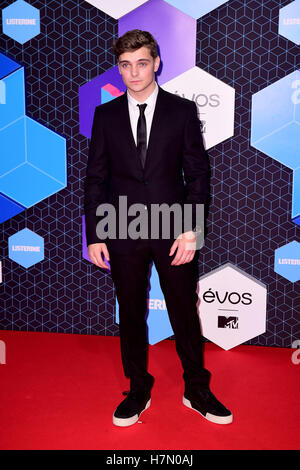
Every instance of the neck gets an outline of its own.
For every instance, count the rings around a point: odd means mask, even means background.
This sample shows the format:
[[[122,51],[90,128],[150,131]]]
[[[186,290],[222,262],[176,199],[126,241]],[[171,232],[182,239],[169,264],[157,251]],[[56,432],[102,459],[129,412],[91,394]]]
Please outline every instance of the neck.
[[[156,84],[155,80],[152,81],[147,87],[147,88],[142,90],[138,92],[130,90],[127,89],[130,95],[136,100],[140,102],[144,102],[153,92],[155,90]]]

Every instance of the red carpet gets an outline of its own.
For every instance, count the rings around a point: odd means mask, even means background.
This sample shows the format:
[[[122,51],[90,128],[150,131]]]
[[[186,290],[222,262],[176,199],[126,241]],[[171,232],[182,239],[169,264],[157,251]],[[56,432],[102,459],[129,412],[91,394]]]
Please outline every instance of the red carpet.
[[[205,345],[205,365],[212,373],[211,387],[216,396],[233,411],[234,419],[232,424],[223,426],[210,423],[182,405],[183,382],[181,365],[175,351],[174,341],[167,340],[149,348],[149,370],[156,378],[152,396],[152,405],[141,417],[141,422],[129,428],[118,428],[112,425],[112,414],[116,406],[123,398],[122,391],[128,389],[128,382],[123,376],[119,351],[119,338],[97,336],[7,331],[0,331],[0,339],[6,344],[6,364],[0,364],[1,383],[0,396],[1,417],[0,446],[1,450],[58,449],[117,449],[195,450],[200,449],[299,450],[300,437],[299,430],[300,404],[299,400],[300,366],[291,362],[292,349],[249,346],[240,346],[230,351],[225,351],[210,343]]]

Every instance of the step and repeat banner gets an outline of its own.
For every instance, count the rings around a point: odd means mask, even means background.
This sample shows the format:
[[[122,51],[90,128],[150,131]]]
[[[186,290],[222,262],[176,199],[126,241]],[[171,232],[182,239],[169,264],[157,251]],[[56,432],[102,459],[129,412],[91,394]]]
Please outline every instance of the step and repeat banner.
[[[1,227],[0,286],[1,298],[0,329],[107,335],[118,335],[118,304],[110,274],[92,264],[87,253],[83,207],[83,186],[94,110],[97,105],[114,99],[125,91],[112,50],[113,41],[129,29],[149,30],[158,42],[163,65],[157,77],[158,84],[166,90],[196,102],[211,169],[211,201],[207,224],[207,236],[199,257],[199,317],[204,337],[227,351],[240,344],[291,347],[300,339],[300,94],[300,0],[261,1],[255,0],[117,0],[17,1],[1,0],[0,64],[0,221]],[[151,270],[148,308],[149,343],[154,344],[173,335],[157,273],[154,264]]]

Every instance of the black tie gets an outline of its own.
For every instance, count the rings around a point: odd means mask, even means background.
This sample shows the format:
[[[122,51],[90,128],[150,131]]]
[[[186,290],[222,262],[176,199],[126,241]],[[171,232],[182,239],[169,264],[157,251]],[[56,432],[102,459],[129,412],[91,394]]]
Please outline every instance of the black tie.
[[[139,107],[140,113],[137,125],[137,148],[139,156],[140,157],[143,168],[144,168],[145,164],[147,148],[147,136],[146,121],[144,112],[147,105],[148,104],[142,104],[140,105],[136,105]]]

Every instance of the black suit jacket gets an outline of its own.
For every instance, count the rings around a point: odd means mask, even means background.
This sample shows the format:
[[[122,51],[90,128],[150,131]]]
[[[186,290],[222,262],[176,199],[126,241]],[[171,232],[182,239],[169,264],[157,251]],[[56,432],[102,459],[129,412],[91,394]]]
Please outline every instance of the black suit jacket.
[[[209,175],[208,159],[204,148],[200,124],[195,103],[191,101],[168,92],[159,87],[148,144],[146,161],[144,169],[138,155],[131,127],[126,93],[107,103],[97,106],[95,110],[88,159],[86,178],[84,184],[84,206],[87,244],[103,242],[107,243],[108,248],[123,253],[133,250],[137,241],[128,239],[99,239],[96,233],[96,226],[101,218],[95,214],[99,204],[107,202],[115,206],[118,219],[119,195],[127,196],[128,206],[135,203],[141,203],[150,208],[150,204],[193,203],[193,218],[191,230],[195,223],[196,211],[196,204],[204,204],[208,201]]]

